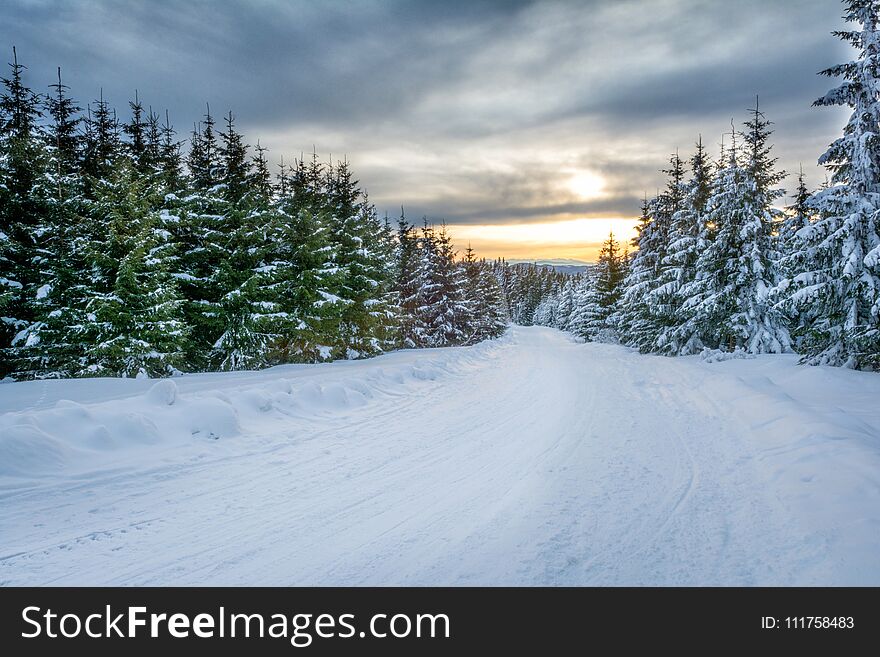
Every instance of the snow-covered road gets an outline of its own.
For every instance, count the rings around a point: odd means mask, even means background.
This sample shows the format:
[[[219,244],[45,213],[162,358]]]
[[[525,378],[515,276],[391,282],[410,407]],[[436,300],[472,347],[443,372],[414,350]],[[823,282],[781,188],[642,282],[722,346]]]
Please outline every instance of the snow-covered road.
[[[468,348],[398,352],[367,361],[276,368],[254,373],[193,375],[169,381],[105,380],[0,384],[0,584],[112,585],[407,585],[880,584],[880,375],[798,365],[792,356],[713,362],[645,356],[612,345],[582,344],[552,329],[514,327],[502,339]]]

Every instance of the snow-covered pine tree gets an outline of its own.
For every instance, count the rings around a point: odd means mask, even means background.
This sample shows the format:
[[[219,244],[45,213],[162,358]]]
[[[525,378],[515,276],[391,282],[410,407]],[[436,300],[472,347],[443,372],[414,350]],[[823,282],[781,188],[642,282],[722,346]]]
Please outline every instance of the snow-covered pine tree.
[[[40,253],[44,245],[43,231],[46,227],[48,208],[50,161],[41,129],[42,103],[40,96],[28,87],[24,79],[25,66],[19,63],[14,47],[9,78],[2,78],[3,92],[0,96],[0,317],[0,379],[13,371],[16,350],[28,341],[35,318],[34,306],[40,285],[40,270],[44,261]]]
[[[700,137],[696,145],[696,150],[690,160],[691,177],[685,187],[679,209],[673,214],[666,254],[661,263],[659,285],[647,295],[647,303],[652,307],[660,307],[660,315],[664,318],[654,342],[653,350],[670,355],[691,353],[700,345],[689,342],[689,335],[679,335],[679,330],[685,319],[686,314],[682,308],[684,299],[679,292],[693,281],[696,275],[696,261],[709,242],[705,218],[706,206],[711,190],[711,174],[710,165]]]
[[[480,323],[480,315],[479,300],[477,294],[480,267],[475,252],[469,243],[461,260],[460,265],[464,274],[463,298],[467,302],[469,311],[465,323],[465,330],[469,337],[468,343],[475,341]]]
[[[798,182],[792,204],[786,207],[784,216],[779,223],[776,237],[777,250],[780,255],[780,274],[783,278],[773,292],[779,308],[786,314],[794,350],[800,352],[802,348],[802,340],[814,318],[823,311],[814,305],[799,307],[790,302],[788,295],[791,279],[799,274],[798,268],[802,265],[801,243],[798,232],[810,225],[815,220],[815,214],[809,203],[811,195],[806,185],[802,166],[798,176]]]
[[[151,177],[140,174],[129,157],[121,156],[114,161],[112,173],[95,184],[96,200],[92,209],[92,220],[103,233],[89,245],[88,255],[92,263],[92,291],[86,305],[88,322],[82,332],[90,347],[84,355],[80,375],[138,376],[166,376],[182,366],[187,333],[181,308],[183,300],[168,269],[172,246],[167,243],[167,233],[160,228],[159,213],[150,209],[159,203],[150,189]]]
[[[557,295],[554,327],[563,330],[568,330],[571,316],[574,304],[574,291],[578,278],[575,276],[567,276],[563,282]]]
[[[391,346],[393,339],[391,328],[393,324],[391,290],[392,266],[384,257],[387,251],[384,225],[354,178],[349,163],[343,159],[327,169],[327,208],[330,213],[330,234],[334,244],[333,261],[337,276],[337,286],[332,293],[332,301],[341,309],[335,356],[345,358],[359,358],[374,355]]]
[[[771,237],[772,214],[770,205],[773,194],[761,181],[773,180],[773,172],[756,165],[754,144],[747,141],[748,148],[745,154],[739,153],[734,132],[732,143],[726,155],[726,163],[717,173],[707,205],[706,222],[715,229],[715,237],[697,259],[695,280],[681,287],[681,295],[685,300],[682,307],[687,316],[678,334],[679,344],[695,347],[700,345],[727,350],[742,349],[751,353],[780,353],[790,349],[790,340],[784,318],[770,301],[770,290],[777,280]]]
[[[570,329],[573,333],[589,341],[617,341],[616,313],[623,291],[623,285],[626,275],[626,260],[621,253],[619,245],[612,232],[603,244],[596,266],[589,276],[584,277],[575,300],[575,308],[569,321]]]
[[[507,303],[502,289],[494,273],[485,260],[481,260],[478,282],[476,293],[479,301],[478,315],[480,319],[479,329],[475,341],[498,337],[506,331],[510,321]]]
[[[84,322],[84,275],[87,269],[79,246],[84,239],[82,214],[85,210],[82,182],[77,170],[79,109],[67,95],[67,86],[63,84],[59,67],[57,83],[50,86],[53,91],[46,98],[46,112],[51,120],[46,128],[47,166],[44,171],[45,211],[41,225],[35,231],[39,243],[32,262],[35,267],[35,293],[27,296],[33,321],[17,337],[15,351],[15,377],[21,379],[72,376],[78,369],[83,354],[87,348],[77,337]]]
[[[210,106],[208,105],[201,124],[194,126],[190,142],[190,149],[187,160],[187,165],[193,186],[200,191],[212,190],[219,182],[222,174],[217,136],[215,128],[216,123],[210,111]]]
[[[120,150],[120,127],[115,112],[105,98],[101,89],[97,100],[87,108],[88,112],[85,123],[84,146],[82,170],[86,178],[88,190],[111,172],[114,161]]]
[[[217,270],[226,257],[225,206],[221,185],[223,170],[213,118],[208,107],[203,123],[193,127],[190,150],[186,159],[188,174],[185,194],[165,199],[165,215],[167,227],[172,234],[171,241],[177,245],[177,263],[173,271],[185,300],[184,309],[185,321],[190,330],[186,359],[189,368],[196,371],[213,368],[214,346],[224,330],[221,314],[221,303],[224,292],[217,280]]]
[[[801,166],[797,179],[798,181],[795,193],[792,198],[792,204],[786,207],[784,217],[779,221],[777,235],[778,249],[781,254],[788,254],[796,249],[796,235],[801,229],[810,225],[814,217],[814,213],[809,203],[811,195],[806,185],[803,169]]]
[[[261,306],[261,315],[258,324],[269,340],[268,359],[269,364],[292,362],[316,362],[330,358],[339,315],[329,291],[335,284],[332,261],[332,247],[329,243],[329,211],[311,207],[299,207],[290,195],[282,195],[271,213],[272,220],[262,263],[256,272],[255,287],[263,294],[257,297]]]
[[[653,347],[659,330],[655,319],[646,301],[647,297],[656,284],[665,247],[661,245],[662,234],[657,228],[657,223],[659,202],[656,198],[649,201],[646,196],[643,202],[639,223],[636,227],[636,234],[632,241],[635,252],[631,258],[623,284],[621,297],[615,319],[621,339],[626,345],[637,348],[643,352],[650,351]]]
[[[166,110],[164,124],[160,127],[161,137],[159,152],[159,161],[162,174],[163,184],[166,194],[176,194],[183,188],[181,142],[177,140],[175,131],[171,123],[168,111]]]
[[[47,128],[46,138],[49,146],[54,152],[54,172],[60,176],[71,176],[78,173],[79,156],[81,149],[80,137],[78,130],[82,120],[80,114],[82,110],[68,94],[69,87],[62,82],[61,68],[57,67],[57,82],[49,86],[52,91],[45,97],[45,110],[51,120]]]
[[[143,105],[140,101],[137,90],[135,90],[135,98],[129,102],[130,120],[122,126],[123,133],[127,136],[126,151],[139,170],[144,170],[149,164],[146,156],[148,136],[148,124]]]
[[[226,130],[220,132],[221,144],[219,150],[221,166],[218,190],[222,198],[216,223],[217,231],[212,231],[213,249],[221,255],[208,281],[220,298],[215,306],[220,333],[212,347],[212,359],[221,370],[260,369],[266,365],[268,337],[259,327],[262,304],[255,274],[261,263],[260,254],[266,240],[266,218],[262,214],[259,194],[251,194],[252,180],[247,146],[242,136],[235,128],[234,116],[231,111],[225,116]]]
[[[646,318],[654,334],[650,342],[645,345],[644,350],[656,351],[660,334],[677,323],[675,296],[677,271],[674,261],[670,261],[670,248],[676,241],[676,219],[683,220],[680,216],[687,208],[684,164],[677,151],[670,157],[670,167],[662,172],[667,175],[667,185],[664,191],[658,198],[654,224],[659,249],[655,277],[644,298]]]
[[[619,244],[611,231],[608,238],[604,243],[599,255],[597,270],[596,286],[600,296],[600,303],[610,314],[619,302],[622,291],[622,285],[626,272],[625,267],[626,255],[621,252]]]
[[[430,251],[434,255],[433,262],[432,280],[437,289],[433,304],[428,314],[432,321],[428,324],[432,346],[442,346],[464,344],[469,340],[468,321],[472,311],[471,303],[465,298],[466,279],[461,266],[456,261],[454,247],[444,222],[439,231],[435,232],[435,248]]]
[[[553,326],[557,323],[556,318],[556,313],[558,308],[559,302],[558,294],[560,290],[555,290],[549,294],[543,297],[535,310],[533,317],[533,324],[540,326]]]
[[[419,311],[420,303],[421,263],[421,255],[420,239],[414,226],[407,221],[402,207],[398,223],[397,244],[395,255],[395,278],[394,289],[397,295],[397,307],[400,314],[398,321],[398,329],[399,345],[404,348],[419,348],[426,329],[420,324],[421,318]]]
[[[268,207],[271,203],[273,194],[272,183],[272,178],[267,155],[268,149],[260,144],[259,139],[255,148],[255,152],[251,160],[251,168],[248,182],[251,196],[255,204],[260,207]]]
[[[594,269],[580,278],[574,290],[573,299],[573,307],[568,324],[568,329],[571,333],[588,341],[595,340],[600,330],[605,329],[605,323],[596,285],[598,271]]]
[[[444,226],[439,233],[425,221],[419,241],[420,255],[416,287],[415,313],[411,328],[413,341],[420,347],[436,347],[460,344],[467,340],[466,328],[470,309],[463,296],[465,287],[464,274],[454,258],[455,254]]]
[[[437,239],[433,226],[429,225],[425,217],[418,241],[418,267],[414,280],[408,285],[417,292],[412,302],[413,311],[409,337],[415,348],[438,346],[434,333],[434,328],[438,322],[439,313],[437,309],[442,293],[442,287],[437,280],[436,273],[439,257]]]
[[[143,169],[153,175],[157,173],[161,170],[162,144],[162,130],[159,115],[153,111],[152,107],[148,106],[146,118],[146,139],[144,152],[142,156],[140,164]]]
[[[815,102],[816,106],[849,106],[853,111],[841,137],[834,141],[818,161],[832,171],[831,186],[814,194],[808,202],[818,216],[814,222],[798,231],[786,261],[786,269],[794,275],[780,286],[790,313],[797,313],[803,325],[798,328],[799,346],[807,363],[838,365],[854,368],[880,368],[880,207],[880,97],[880,70],[877,63],[880,56],[880,4],[875,0],[845,0],[846,20],[858,26],[854,29],[834,33],[857,50],[858,59],[824,70],[823,75],[843,78],[843,83]],[[818,307],[822,312],[810,312]]]
[[[463,259],[460,264],[463,270],[465,281],[463,297],[466,301],[469,315],[466,321],[467,344],[472,344],[501,335],[507,327],[508,319],[502,290],[492,270],[484,260],[477,260],[474,250],[468,245]]]

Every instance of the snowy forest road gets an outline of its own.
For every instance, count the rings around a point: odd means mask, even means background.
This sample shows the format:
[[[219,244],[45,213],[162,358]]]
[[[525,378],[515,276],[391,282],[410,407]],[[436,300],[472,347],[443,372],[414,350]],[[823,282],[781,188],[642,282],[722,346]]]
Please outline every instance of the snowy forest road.
[[[555,329],[513,326],[504,338],[472,347],[398,352],[370,360],[314,366],[286,366],[253,373],[192,375],[170,381],[88,380],[0,385],[0,584],[15,585],[880,585],[880,375],[798,365],[788,356],[711,362],[640,355],[618,346],[580,343]]]

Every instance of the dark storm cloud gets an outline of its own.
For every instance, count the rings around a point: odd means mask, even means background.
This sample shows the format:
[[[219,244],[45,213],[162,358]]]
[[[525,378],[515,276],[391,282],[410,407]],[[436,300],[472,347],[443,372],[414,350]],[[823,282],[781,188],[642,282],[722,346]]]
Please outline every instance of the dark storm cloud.
[[[57,64],[89,94],[95,95],[100,85],[125,99],[137,85],[183,113],[190,113],[208,99],[224,107],[231,106],[250,121],[277,125],[292,121],[333,121],[341,125],[379,118],[401,108],[426,89],[454,77],[476,42],[516,14],[517,2],[479,4],[463,2],[403,3],[391,2],[193,2],[154,0],[148,2],[52,1],[30,0],[15,2],[4,13],[3,42],[16,43],[33,71],[52,71]]]
[[[81,103],[97,96],[100,89],[121,111],[137,87],[144,102],[169,110],[181,130],[199,118],[207,101],[217,115],[232,108],[252,143],[259,138],[277,154],[297,155],[315,145],[319,152],[347,153],[381,210],[407,203],[410,212],[474,223],[515,222],[578,215],[631,215],[637,212],[638,198],[663,183],[658,171],[676,146],[686,156],[699,132],[713,153],[732,116],[741,123],[756,94],[776,127],[777,153],[788,170],[804,162],[814,184],[820,177],[813,163],[841,126],[840,112],[810,109],[810,103],[832,84],[815,73],[847,55],[828,31],[841,27],[836,0],[640,0],[605,2],[401,2],[205,2],[4,1],[0,26],[0,45],[17,45],[34,87],[45,89],[57,64]],[[565,182],[580,169],[603,177],[605,187],[597,198],[579,198]]]

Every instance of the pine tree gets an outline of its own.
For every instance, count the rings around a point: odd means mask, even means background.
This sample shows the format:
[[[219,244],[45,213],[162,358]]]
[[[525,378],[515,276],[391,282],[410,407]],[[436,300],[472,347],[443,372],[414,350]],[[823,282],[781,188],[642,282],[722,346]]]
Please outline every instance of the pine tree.
[[[231,238],[226,214],[230,208],[220,185],[223,175],[223,165],[214,128],[214,120],[208,107],[203,123],[195,126],[192,132],[190,150],[186,159],[188,174],[185,195],[166,197],[165,207],[167,228],[172,234],[171,241],[177,245],[177,259],[173,272],[185,300],[184,309],[185,321],[190,330],[185,359],[189,368],[198,371],[215,367],[224,357],[214,348],[225,329],[222,302],[231,288],[223,281],[228,270],[228,242]],[[173,137],[166,137],[166,141],[173,150]]]
[[[192,183],[197,191],[204,192],[211,190],[220,182],[221,168],[219,150],[214,126],[215,122],[208,107],[202,123],[194,127],[191,137],[187,163]]]
[[[745,164],[741,163],[734,135],[734,141],[727,154],[727,163],[717,173],[707,205],[706,222],[715,227],[715,237],[697,259],[695,281],[682,287],[683,309],[688,314],[678,334],[679,344],[700,345],[728,350],[743,349],[752,353],[779,353],[790,349],[790,340],[783,317],[771,304],[770,291],[776,280],[775,265],[772,260],[770,228],[772,217],[769,207],[770,192],[762,190],[755,175],[756,170],[769,181],[772,177],[761,169],[756,169],[752,152],[747,151]]]
[[[168,193],[173,194],[180,191],[183,185],[182,168],[181,143],[176,140],[176,135],[170,120],[168,111],[166,110],[164,124],[160,127],[161,137],[159,152],[159,160],[162,174],[164,190]]]
[[[51,118],[47,133],[47,142],[54,149],[56,166],[55,173],[59,177],[77,173],[80,148],[80,139],[78,133],[78,128],[82,120],[78,115],[81,109],[67,94],[69,87],[62,82],[60,66],[57,70],[57,82],[49,87],[54,91],[46,97],[46,112]]]
[[[558,294],[553,326],[561,330],[568,330],[571,316],[574,308],[574,291],[577,281],[577,277],[570,276],[566,278],[561,287]]]
[[[115,113],[104,98],[102,88],[98,100],[94,102],[94,110],[90,106],[86,120],[84,140],[85,148],[82,169],[90,180],[90,188],[103,178],[109,175],[114,161],[120,151],[119,125]]]
[[[623,283],[623,288],[616,320],[620,335],[625,344],[645,352],[653,349],[659,330],[657,323],[646,300],[656,284],[659,275],[663,251],[661,247],[661,234],[657,229],[657,210],[659,203],[657,199],[649,200],[644,198],[641,215],[632,244],[636,250],[629,263],[627,275]]]
[[[395,282],[394,287],[397,297],[397,306],[400,316],[398,321],[399,345],[404,348],[416,348],[421,346],[421,341],[426,329],[420,322],[420,313],[421,255],[420,242],[415,227],[407,221],[402,207],[398,225],[397,238],[398,242],[395,255]]]
[[[36,321],[34,305],[39,287],[40,271],[44,264],[42,231],[46,228],[51,181],[48,176],[51,163],[40,126],[42,99],[24,83],[25,67],[17,61],[17,52],[13,47],[13,61],[10,65],[10,77],[1,79],[4,91],[0,97],[0,314],[0,378],[10,374],[14,367],[15,351],[30,335],[28,328]]]
[[[479,272],[475,294],[477,307],[475,313],[478,319],[477,331],[471,342],[477,342],[486,339],[499,337],[506,331],[510,320],[506,300],[501,287],[494,273],[485,261],[480,261],[479,266]]]
[[[221,143],[219,150],[219,155],[222,165],[221,169],[220,182],[223,186],[223,195],[227,203],[234,205],[240,203],[249,189],[250,171],[247,153],[249,146],[244,143],[243,136],[235,130],[234,115],[230,111],[225,118],[226,126],[226,131],[220,133]],[[206,131],[210,127],[206,122]]]
[[[508,319],[502,291],[495,276],[485,261],[478,260],[474,251],[469,244],[460,265],[464,275],[463,298],[468,315],[462,323],[467,336],[466,343],[472,344],[501,335],[506,329]]]
[[[711,192],[711,175],[709,162],[701,139],[696,143],[696,150],[690,161],[691,177],[684,190],[684,196],[677,212],[673,215],[667,250],[662,262],[658,286],[647,295],[647,303],[652,307],[657,307],[663,319],[651,349],[670,355],[692,353],[699,345],[689,341],[690,335],[680,333],[680,328],[687,313],[682,307],[684,300],[681,290],[691,284],[696,277],[696,262],[710,240],[705,216],[707,203]]]
[[[824,70],[823,75],[843,78],[844,82],[815,102],[815,106],[849,106],[853,111],[842,136],[833,142],[819,161],[832,172],[831,186],[814,194],[809,201],[817,216],[815,221],[797,232],[797,239],[786,261],[787,269],[795,275],[780,286],[790,313],[797,313],[805,324],[799,329],[800,345],[807,363],[839,365],[855,368],[880,368],[880,224],[877,219],[880,206],[880,103],[876,91],[880,83],[877,60],[880,55],[880,5],[874,0],[846,0],[846,20],[858,24],[857,29],[834,33],[859,51],[857,60]]]
[[[788,297],[791,280],[799,274],[799,269],[803,264],[802,239],[798,233],[813,223],[816,215],[810,205],[811,195],[806,185],[802,168],[801,168],[792,204],[786,207],[784,217],[778,224],[777,242],[780,255],[780,271],[784,277],[773,291],[778,306],[788,318],[793,348],[800,352],[803,346],[803,339],[809,327],[822,311],[814,305],[798,305],[791,303]]]
[[[435,345],[439,346],[465,344],[469,339],[468,324],[473,311],[469,300],[465,298],[466,279],[463,269],[456,260],[456,252],[444,222],[436,234],[437,256],[434,273],[435,281],[440,285],[440,295],[434,310],[436,314],[431,328]]]
[[[329,242],[328,215],[326,210],[311,208],[298,208],[290,196],[281,196],[275,208],[262,265],[257,271],[256,287],[265,295],[258,298],[263,310],[257,325],[268,338],[269,364],[292,362],[316,362],[330,358],[338,324],[338,310],[329,291],[334,285],[332,262],[332,247]]]
[[[183,301],[167,266],[169,251],[174,246],[166,244],[166,233],[159,228],[158,213],[150,209],[157,201],[150,195],[149,178],[139,173],[131,159],[123,157],[115,161],[112,176],[97,183],[93,217],[107,233],[90,245],[88,254],[92,262],[93,290],[86,305],[88,324],[84,330],[87,341],[91,346],[86,355],[80,374],[120,376],[161,376],[171,374],[182,365],[187,333],[181,309]]]
[[[217,219],[218,231],[212,232],[213,249],[223,255],[209,280],[219,296],[219,301],[215,306],[220,335],[212,346],[213,359],[221,370],[258,369],[267,365],[267,349],[270,338],[260,326],[263,304],[257,269],[261,266],[261,256],[268,237],[265,228],[271,224],[265,198],[261,198],[252,185],[253,181],[246,145],[242,135],[235,130],[234,115],[230,111],[225,119],[226,130],[220,133],[221,141],[219,152],[221,161],[220,186],[223,199]]]
[[[272,199],[273,192],[271,175],[267,156],[268,148],[261,146],[259,139],[255,148],[255,154],[252,158],[251,163],[251,171],[248,183],[252,197],[257,205],[263,207],[268,206]]]
[[[341,312],[336,350],[339,357],[358,358],[373,355],[382,351],[392,343],[391,281],[392,265],[382,259],[385,248],[384,228],[376,213],[375,208],[358,187],[347,161],[341,161],[327,171],[328,207],[330,214],[330,234],[335,247],[333,255],[337,284],[331,295]]]
[[[148,163],[146,158],[148,131],[148,125],[144,115],[144,108],[138,97],[138,92],[135,90],[135,99],[129,102],[129,106],[131,113],[131,118],[129,122],[122,126],[122,130],[128,137],[127,150],[131,158],[139,169],[144,170]]]
[[[605,317],[600,301],[596,283],[598,271],[593,270],[579,280],[578,284],[574,291],[574,302],[568,325],[571,333],[588,341],[596,340],[600,332],[605,330]]]
[[[444,346],[442,341],[435,336],[436,327],[441,323],[442,312],[439,308],[442,297],[442,285],[437,279],[436,272],[439,267],[439,249],[436,235],[433,227],[428,225],[426,218],[419,239],[419,262],[417,276],[414,286],[417,292],[414,302],[413,325],[413,342],[416,347]]]
[[[786,207],[786,213],[779,225],[778,239],[780,252],[785,253],[791,252],[798,248],[798,240],[796,236],[799,231],[812,223],[813,211],[809,203],[811,195],[806,185],[802,166],[798,176],[798,182],[792,204]]]
[[[600,304],[610,315],[620,300],[622,283],[625,275],[625,257],[621,254],[619,245],[612,231],[600,251],[598,263],[598,274],[596,280],[596,286],[600,300]]]
[[[67,86],[63,84],[58,68],[58,82],[50,86],[55,92],[46,98],[46,109],[51,121],[46,129],[47,162],[41,187],[45,192],[42,221],[31,233],[36,236],[32,271],[34,292],[26,297],[31,321],[17,336],[13,353],[14,377],[21,379],[73,376],[86,348],[76,337],[84,322],[82,278],[86,268],[79,246],[83,243],[82,214],[86,209],[81,178],[76,169],[79,146],[77,106],[66,94]]]

